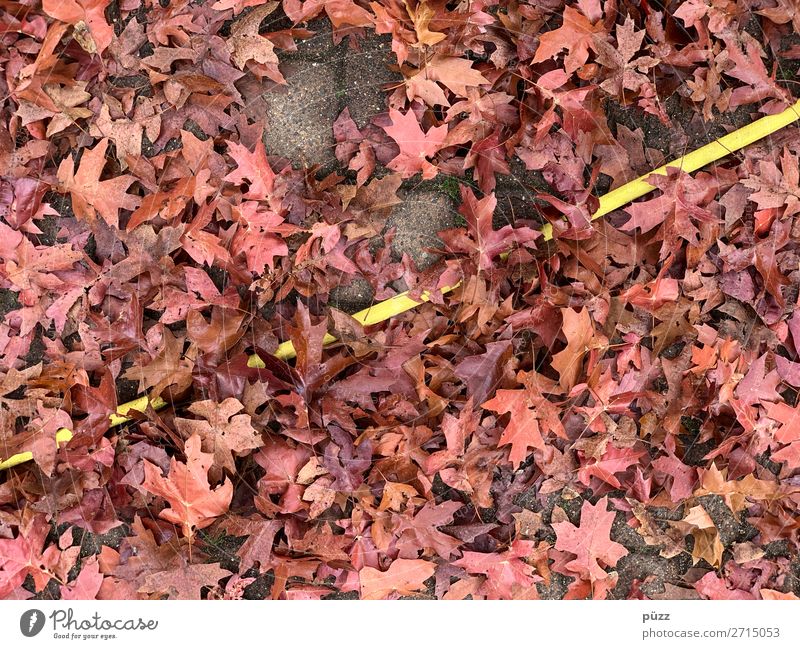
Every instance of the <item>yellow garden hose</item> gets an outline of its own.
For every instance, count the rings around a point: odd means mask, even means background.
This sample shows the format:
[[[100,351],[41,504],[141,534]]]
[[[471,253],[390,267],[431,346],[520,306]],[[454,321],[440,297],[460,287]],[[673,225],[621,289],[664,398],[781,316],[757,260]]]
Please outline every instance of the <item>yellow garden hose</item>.
[[[592,220],[597,219],[647,194],[656,188],[645,180],[652,174],[666,175],[668,167],[676,167],[687,173],[694,172],[783,128],[800,119],[800,100],[781,113],[764,117],[666,164],[600,197],[598,210],[592,214]],[[419,300],[410,298],[407,291],[356,313],[352,317],[362,325],[369,326],[388,320],[429,300],[429,293],[422,293]],[[159,397],[149,402],[146,395],[119,406],[114,414],[110,415],[111,427],[131,421],[126,415],[133,409],[143,413],[149,404],[156,410],[168,405]],[[24,452],[13,455],[0,463],[0,471],[33,459],[32,452]],[[291,340],[280,345],[273,354],[284,361],[294,358],[296,354]],[[69,429],[61,428],[56,432],[56,440],[59,444],[70,440],[73,434]],[[255,368],[266,367],[261,358],[254,354],[249,359],[248,366]],[[541,230],[545,241],[552,239],[552,226],[546,223]],[[329,345],[337,339],[330,334],[326,334],[322,344]],[[440,289],[442,293],[453,291],[458,284]]]

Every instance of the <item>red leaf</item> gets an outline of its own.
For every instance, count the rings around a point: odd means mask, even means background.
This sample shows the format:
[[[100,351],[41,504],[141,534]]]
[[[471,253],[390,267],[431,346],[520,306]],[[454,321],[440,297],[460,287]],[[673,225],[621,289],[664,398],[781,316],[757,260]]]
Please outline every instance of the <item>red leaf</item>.
[[[359,576],[362,599],[370,600],[377,599],[385,599],[389,596],[395,594],[400,596],[412,594],[425,588],[424,582],[434,575],[435,569],[435,563],[419,559],[396,559],[384,573],[372,567],[364,567],[359,572]]]
[[[244,252],[247,262],[248,269],[255,274],[262,274],[266,267],[274,271],[275,257],[288,255],[288,248],[281,235],[296,228],[289,226],[283,226],[283,218],[271,211],[262,209],[256,201],[246,201],[238,209],[242,226],[235,234],[231,247],[231,252],[235,255]]]
[[[437,167],[429,162],[426,158],[431,158],[440,150],[447,135],[448,127],[444,125],[431,128],[427,133],[423,132],[415,115],[411,109],[405,115],[394,109],[390,109],[389,116],[392,121],[392,125],[383,127],[387,134],[396,142],[400,149],[400,154],[390,161],[387,166],[391,169],[402,173],[403,178],[408,178],[421,171],[424,179],[430,179],[437,175]]]
[[[267,200],[274,189],[274,183],[275,175],[267,160],[266,153],[262,139],[259,137],[253,153],[240,144],[233,142],[228,142],[228,152],[235,161],[239,167],[224,177],[225,181],[241,185],[245,181],[249,183],[249,191],[243,196],[248,199],[259,200]]]
[[[527,599],[535,598],[536,594],[534,588],[535,582],[541,579],[536,577],[536,568],[523,561],[536,551],[536,545],[534,541],[514,540],[508,549],[501,553],[496,552],[492,553],[464,552],[463,557],[452,564],[474,574],[482,574],[487,576],[487,582],[484,587],[491,599],[513,599],[516,593],[524,595]]]
[[[217,517],[227,512],[233,493],[233,486],[230,480],[226,478],[223,484],[212,490],[209,485],[207,476],[208,470],[211,466],[213,455],[201,452],[201,438],[196,433],[185,442],[187,464],[181,463],[172,457],[169,474],[165,479],[157,467],[149,462],[144,463],[145,477],[142,487],[152,493],[164,498],[170,503],[170,507],[162,510],[158,516],[181,526],[185,536],[192,537],[195,531],[211,525]]]
[[[105,155],[109,140],[105,137],[92,149],[84,149],[78,168],[76,173],[71,157],[67,156],[60,164],[57,175],[63,189],[71,193],[73,209],[77,218],[92,221],[98,213],[112,228],[118,228],[119,209],[135,210],[141,199],[125,192],[137,178],[130,175],[119,175],[104,181],[99,180],[105,165]]]
[[[200,436],[206,449],[214,456],[214,464],[229,470],[232,474],[236,472],[234,457],[247,454],[251,451],[260,447],[262,443],[261,435],[252,427],[250,414],[238,414],[244,407],[237,399],[230,397],[219,403],[208,400],[195,402],[189,408],[190,412],[204,418],[203,420],[176,418],[175,423],[177,429],[187,437],[196,434]]]
[[[112,0],[43,0],[43,10],[50,16],[67,24],[76,25],[81,22],[85,23],[91,34],[91,40],[87,40],[85,36],[79,41],[82,47],[90,53],[102,53],[110,44],[114,36],[114,30],[105,20],[105,11]]]
[[[216,586],[220,580],[230,576],[231,572],[221,568],[217,562],[213,564],[203,564],[183,565],[166,571],[156,572],[146,576],[137,592],[160,596],[166,595],[169,599],[184,600],[200,600],[202,589],[207,586]]]
[[[509,444],[513,447],[508,456],[515,470],[527,458],[529,447],[544,451],[545,443],[540,431],[537,413],[527,390],[498,390],[494,398],[482,404],[483,408],[490,410],[499,414],[510,413],[510,420],[501,437],[498,446]]]
[[[583,501],[579,528],[568,521],[553,524],[557,537],[555,549],[574,553],[577,557],[566,564],[567,568],[584,580],[598,581],[607,578],[608,574],[602,566],[615,567],[619,559],[629,553],[624,547],[609,538],[616,512],[607,510],[608,498],[604,497],[594,506],[587,500]]]
[[[407,520],[402,523],[398,531],[401,537],[398,543],[402,550],[407,547],[411,552],[416,553],[419,548],[432,549],[440,556],[448,560],[460,545],[460,541],[436,529],[437,527],[450,524],[453,520],[453,516],[463,505],[458,502],[450,501],[435,505],[429,501],[411,520]]]
[[[44,550],[45,541],[50,530],[43,515],[36,514],[21,525],[18,536],[14,539],[0,538],[0,598],[4,598],[21,585],[29,574],[32,576],[36,591],[41,591],[54,576],[52,569],[57,562],[60,554],[54,545]]]
[[[751,600],[757,598],[751,593],[744,590],[729,587],[725,580],[721,578],[712,571],[706,573],[703,577],[694,584],[696,590],[707,599],[714,600]]]
[[[96,557],[92,557],[84,563],[78,576],[71,585],[61,586],[61,598],[64,600],[92,600],[96,599],[103,582],[103,575],[100,571],[100,567]]]
[[[584,307],[579,313],[570,308],[561,308],[563,323],[562,329],[567,339],[567,346],[561,351],[553,355],[552,366],[560,375],[559,383],[567,391],[571,390],[576,384],[583,369],[583,359],[590,349],[595,337],[592,320],[588,310]]]
[[[683,500],[691,496],[698,481],[697,469],[682,462],[675,456],[671,454],[660,458],[653,461],[652,466],[658,471],[672,477],[672,483],[670,489],[670,497],[674,503],[679,503]]]
[[[767,417],[781,424],[773,434],[774,439],[781,444],[789,444],[795,442],[800,441],[800,407],[794,408],[783,402],[773,403],[769,402],[762,403]]]
[[[600,460],[592,460],[582,465],[578,473],[578,479],[589,487],[590,479],[593,475],[615,488],[619,488],[621,484],[614,474],[626,471],[631,465],[636,464],[646,451],[635,451],[631,448],[618,448],[610,445]]]
[[[569,75],[574,72],[588,60],[589,48],[592,44],[594,35],[604,31],[601,23],[595,24],[580,12],[572,7],[568,6],[564,8],[562,27],[546,32],[540,36],[539,45],[533,59],[533,63],[539,63],[556,56],[566,48],[569,52],[564,61],[564,69]]]

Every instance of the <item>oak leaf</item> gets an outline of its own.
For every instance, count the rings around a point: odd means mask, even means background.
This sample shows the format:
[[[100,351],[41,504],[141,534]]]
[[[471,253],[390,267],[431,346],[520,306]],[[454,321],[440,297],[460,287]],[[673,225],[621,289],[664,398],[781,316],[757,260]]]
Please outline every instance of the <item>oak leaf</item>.
[[[464,569],[473,574],[481,574],[486,576],[487,580],[483,587],[489,597],[493,599],[512,599],[518,594],[528,599],[536,599],[535,582],[542,579],[536,573],[536,568],[524,561],[536,552],[536,542],[517,539],[503,552],[485,553],[466,551],[461,559],[452,564]]]
[[[131,175],[119,175],[101,182],[100,177],[106,162],[105,157],[109,139],[104,137],[93,149],[85,149],[76,172],[71,158],[67,156],[60,164],[57,175],[63,190],[71,194],[73,210],[77,218],[92,221],[98,213],[112,228],[118,228],[119,209],[135,210],[141,199],[126,192],[136,178]]]
[[[279,59],[274,50],[274,43],[268,38],[259,34],[260,26],[263,20],[278,7],[279,2],[267,2],[235,21],[232,28],[230,37],[227,41],[227,46],[231,55],[231,61],[241,70],[245,70],[248,66],[255,76],[267,76],[272,80],[279,83],[285,81],[278,68]]]
[[[75,38],[88,53],[103,53],[111,43],[114,37],[113,27],[106,21],[105,10],[111,4],[111,0],[43,0],[43,11],[53,18],[74,26]],[[85,33],[87,28],[91,35],[88,39]]]
[[[564,61],[564,70],[571,75],[589,59],[589,48],[593,46],[595,34],[603,33],[603,26],[600,22],[594,23],[579,11],[572,7],[565,6],[563,16],[563,23],[559,28],[546,32],[540,36],[539,44],[533,59],[533,63],[539,63],[557,56],[566,48],[569,52]]]
[[[184,536],[191,538],[197,530],[211,525],[217,517],[227,512],[233,495],[233,485],[227,477],[223,484],[211,489],[208,480],[207,473],[212,464],[213,454],[201,452],[201,436],[195,433],[184,443],[187,460],[185,464],[172,457],[168,476],[164,477],[156,466],[149,462],[144,463],[145,477],[142,487],[148,491],[167,500],[171,506],[158,513],[161,518],[181,526]]]
[[[401,595],[410,595],[425,588],[424,582],[434,575],[436,565],[432,562],[420,559],[396,559],[384,573],[372,567],[364,567],[359,572],[359,577],[362,599],[368,600],[385,599],[392,594]]]
[[[219,563],[212,564],[187,564],[165,571],[147,574],[137,592],[153,595],[160,598],[165,595],[170,599],[181,600],[201,600],[201,590],[207,586],[215,587],[220,580],[230,576],[231,572],[221,568]]]
[[[567,339],[567,346],[559,352],[553,355],[551,365],[559,374],[559,383],[565,390],[569,391],[575,386],[582,371],[584,358],[594,343],[595,335],[591,317],[585,306],[579,313],[570,308],[562,308],[561,312],[563,321],[562,330]]]
[[[0,538],[0,598],[4,599],[23,583],[29,574],[32,578],[36,591],[42,591],[54,575],[53,571],[58,561],[60,553],[56,546],[44,547],[51,528],[46,522],[43,514],[28,517],[26,514],[16,538]]]
[[[658,59],[648,56],[634,57],[641,47],[645,34],[645,30],[635,31],[634,21],[629,15],[623,24],[616,26],[617,47],[609,44],[604,37],[595,34],[592,45],[597,52],[596,62],[611,70],[611,76],[600,84],[600,87],[611,95],[623,96],[625,90],[638,91],[642,85],[650,82],[647,71],[659,63]]]
[[[474,88],[490,82],[478,71],[474,69],[470,60],[459,57],[441,55],[437,54],[429,60],[418,73],[406,80],[407,95],[410,100],[417,96],[427,97],[426,102],[430,105],[438,104],[450,106],[444,94],[435,83],[439,82],[459,97],[467,97],[467,88]]]
[[[260,447],[262,443],[261,435],[253,428],[250,414],[238,414],[244,407],[237,399],[230,397],[219,403],[209,400],[198,401],[189,406],[189,412],[204,418],[201,420],[175,418],[175,425],[187,438],[194,434],[200,435],[206,452],[212,453],[214,457],[214,464],[235,473],[236,469],[234,459]]]
[[[619,488],[621,484],[614,474],[627,471],[630,466],[637,463],[646,451],[636,451],[632,448],[618,448],[614,446],[609,446],[604,454],[598,459],[591,459],[584,462],[578,472],[578,479],[584,484],[589,486],[591,477],[594,476],[615,488]]]

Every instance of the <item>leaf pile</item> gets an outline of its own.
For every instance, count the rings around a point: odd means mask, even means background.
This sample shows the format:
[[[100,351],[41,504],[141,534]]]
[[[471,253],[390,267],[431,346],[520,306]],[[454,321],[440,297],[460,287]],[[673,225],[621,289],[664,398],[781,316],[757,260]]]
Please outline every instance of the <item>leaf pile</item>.
[[[441,0],[205,0],[9,0],[2,3],[0,149],[0,459],[30,449],[35,460],[0,473],[0,598],[315,598],[327,597],[796,599],[800,591],[800,309],[800,131],[792,127],[692,177],[677,169],[652,180],[657,192],[595,223],[588,220],[600,194],[731,128],[793,103],[788,80],[800,56],[800,15],[792,3],[773,0],[573,0],[445,2]],[[365,37],[392,40],[385,64],[404,79],[385,91],[385,111],[360,128],[345,108],[332,127],[339,167],[331,173],[274,155],[263,142],[270,125],[250,109],[261,94],[284,83],[283,60],[323,25],[357,57]],[[387,219],[406,186],[454,179],[461,226],[441,231],[441,261],[427,270],[390,253]],[[327,304],[332,289],[355,278],[368,282],[377,301],[406,290],[431,292],[430,303],[367,329]],[[498,185],[514,168],[539,179],[536,205],[498,227]],[[113,429],[107,416],[139,392],[170,403]],[[287,363],[270,355],[283,340],[292,340],[298,357]],[[54,435],[64,426],[75,434],[59,448]],[[545,244],[538,229],[552,222],[555,240]],[[253,352],[265,360],[263,369],[247,363]],[[329,330],[341,342],[324,346]]]

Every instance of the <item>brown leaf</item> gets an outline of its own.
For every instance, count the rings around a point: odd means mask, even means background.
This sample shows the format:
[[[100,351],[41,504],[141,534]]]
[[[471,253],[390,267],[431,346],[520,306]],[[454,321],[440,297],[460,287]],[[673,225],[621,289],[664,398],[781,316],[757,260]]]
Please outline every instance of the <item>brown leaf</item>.
[[[567,346],[561,351],[553,355],[552,366],[559,374],[559,383],[567,392],[575,386],[583,369],[583,361],[586,355],[595,343],[595,334],[591,317],[588,310],[584,307],[579,313],[570,308],[561,309],[563,324],[562,329],[567,339]]]
[[[148,594],[156,598],[160,598],[166,595],[168,599],[185,600],[196,600],[201,599],[201,592],[204,587],[215,587],[220,580],[230,576],[231,572],[221,568],[217,562],[213,564],[205,564],[183,565],[170,570],[148,574],[137,592]]]
[[[234,461],[236,456],[242,456],[263,445],[261,435],[252,427],[250,414],[238,414],[244,407],[237,399],[230,397],[219,403],[207,400],[192,403],[189,407],[190,412],[204,418],[203,420],[176,418],[175,423],[177,429],[186,439],[197,433],[202,439],[202,446],[205,451],[213,454],[215,466],[225,468],[232,474],[237,473]]]
[[[267,38],[259,35],[259,27],[263,19],[272,13],[278,6],[279,2],[267,2],[235,22],[231,30],[231,37],[227,40],[227,45],[231,53],[231,59],[239,69],[244,70],[247,62],[252,61],[267,65],[277,65],[278,58],[274,51],[273,43]]]
[[[424,582],[434,575],[435,569],[435,563],[419,559],[395,559],[386,571],[382,572],[374,568],[368,567],[362,568],[359,572],[362,599],[385,599],[391,595],[410,595],[425,588]]]

